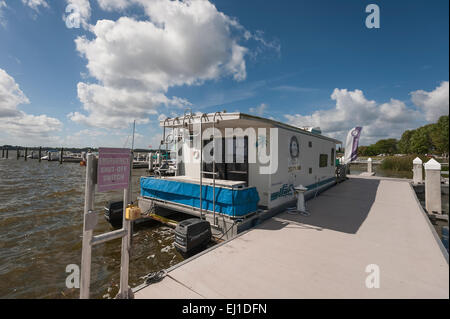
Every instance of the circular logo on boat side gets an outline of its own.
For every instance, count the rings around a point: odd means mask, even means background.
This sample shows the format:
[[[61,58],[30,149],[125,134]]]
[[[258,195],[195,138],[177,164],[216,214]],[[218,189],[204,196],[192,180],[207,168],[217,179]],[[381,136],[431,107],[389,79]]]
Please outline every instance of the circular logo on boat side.
[[[292,158],[295,158],[299,156],[299,143],[296,137],[294,136],[292,136],[290,142],[290,154]]]

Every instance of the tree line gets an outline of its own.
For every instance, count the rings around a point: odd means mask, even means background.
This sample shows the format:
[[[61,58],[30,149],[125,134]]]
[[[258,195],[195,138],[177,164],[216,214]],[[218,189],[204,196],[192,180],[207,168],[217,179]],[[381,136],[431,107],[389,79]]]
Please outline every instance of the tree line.
[[[413,130],[407,130],[404,132],[399,140],[393,138],[380,140],[375,143],[368,146],[359,146],[358,151],[358,155],[363,156],[375,156],[381,154],[432,154],[448,156],[449,150],[449,116],[445,115],[440,117],[436,123],[425,125]]]

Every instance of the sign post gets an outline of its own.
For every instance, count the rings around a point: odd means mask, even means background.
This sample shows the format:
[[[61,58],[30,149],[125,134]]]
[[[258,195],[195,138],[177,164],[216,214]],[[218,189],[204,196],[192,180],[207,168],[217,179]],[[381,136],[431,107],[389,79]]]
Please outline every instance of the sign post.
[[[90,287],[91,263],[91,255],[92,249],[91,242],[94,228],[97,222],[96,218],[97,216],[93,210],[94,205],[95,187],[97,168],[95,154],[88,154],[87,158],[85,192],[84,217],[83,222],[83,238],[82,247],[81,270],[80,299],[89,299]]]
[[[125,236],[122,237],[121,261],[120,274],[120,285],[118,298],[119,297],[122,299],[128,299],[129,297],[128,281],[129,277],[129,265],[131,242],[132,231],[131,226],[131,221],[126,219],[126,209],[130,200],[131,196],[130,191],[130,187],[124,189],[123,212],[123,228],[125,232]]]
[[[127,189],[129,185],[131,172],[130,159],[130,149],[110,148],[99,148],[99,159],[98,168],[97,189],[98,192],[104,192],[117,189]]]
[[[87,154],[85,198],[82,252],[81,273],[80,299],[85,299],[89,298],[90,289],[91,259],[92,246],[111,240],[118,238],[122,238],[122,248],[119,298],[129,298],[128,279],[130,246],[131,240],[131,221],[127,220],[125,212],[131,198],[130,188],[132,161],[132,154],[129,149],[109,148],[99,148],[99,156],[97,160],[94,154]],[[124,189],[123,212],[123,226],[121,230],[111,232],[95,236],[93,236],[93,231],[97,223],[98,215],[93,211],[94,207],[95,184],[97,184],[97,192],[103,192],[118,189]]]
[[[125,232],[125,236],[122,237],[121,262],[120,277],[120,282],[119,297],[125,299],[129,297],[128,283],[129,267],[129,263],[131,231],[131,221],[127,220],[125,212],[127,207],[130,202],[131,197],[129,184],[131,180],[131,169],[132,161],[130,149],[106,148],[99,148],[99,164],[98,168],[99,172],[98,177],[98,191],[101,192],[116,189],[124,189],[123,210],[123,219],[122,228]]]

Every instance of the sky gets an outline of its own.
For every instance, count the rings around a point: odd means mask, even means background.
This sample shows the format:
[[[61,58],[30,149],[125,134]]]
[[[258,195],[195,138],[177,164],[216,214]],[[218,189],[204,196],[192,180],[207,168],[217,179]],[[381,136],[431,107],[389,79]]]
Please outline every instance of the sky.
[[[136,148],[157,148],[161,137],[160,119],[180,115],[189,107],[194,112],[237,111],[266,117],[297,126],[319,126],[324,135],[343,140],[351,127],[362,126],[361,144],[366,145],[383,138],[400,138],[403,131],[434,122],[449,111],[449,1],[362,1],[358,0],[338,1],[255,1],[219,0],[215,1],[121,0],[0,0],[0,145],[72,147],[131,147],[132,122],[136,120]],[[366,18],[373,13],[365,11],[370,3],[379,7],[379,28],[367,28]]]

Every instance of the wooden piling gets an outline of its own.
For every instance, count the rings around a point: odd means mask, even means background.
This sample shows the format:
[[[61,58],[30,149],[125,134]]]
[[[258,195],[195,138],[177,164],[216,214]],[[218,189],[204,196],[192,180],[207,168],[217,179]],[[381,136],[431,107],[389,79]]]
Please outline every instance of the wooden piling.
[[[63,162],[63,150],[65,149],[61,148],[59,161],[61,165]]]
[[[39,147],[38,159],[40,163],[41,162],[41,158],[42,156],[41,155],[42,151],[42,147]]]
[[[26,148],[25,147],[24,160],[27,161],[27,157],[28,149]]]
[[[2,158],[4,158],[4,147],[2,147]]]
[[[6,159],[8,159],[9,153],[9,148],[6,148]]]
[[[20,154],[20,150],[18,146],[16,150],[17,152],[16,157],[17,155],[17,160],[19,160]]]

